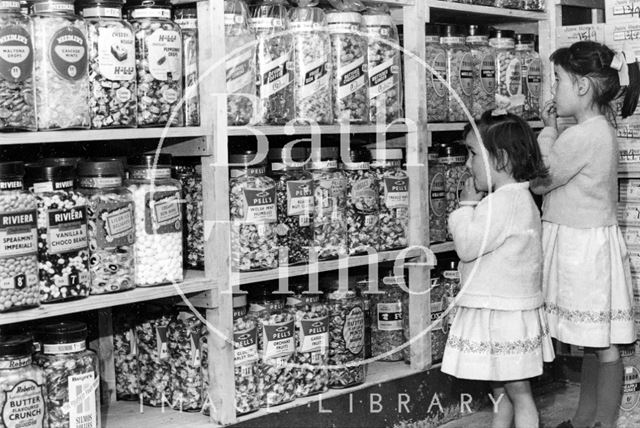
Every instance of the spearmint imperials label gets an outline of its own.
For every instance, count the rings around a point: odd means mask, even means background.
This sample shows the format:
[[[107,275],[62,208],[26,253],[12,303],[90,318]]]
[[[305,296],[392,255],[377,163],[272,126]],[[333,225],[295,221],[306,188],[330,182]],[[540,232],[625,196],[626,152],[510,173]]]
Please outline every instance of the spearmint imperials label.
[[[48,210],[48,252],[51,254],[58,254],[86,249],[88,244],[87,237],[87,219],[85,206],[81,206],[65,210]]]
[[[459,76],[460,82],[460,86],[464,94],[468,96],[472,94],[473,90],[474,76],[474,62],[472,54],[464,54],[460,60],[460,71]]]
[[[250,50],[241,52],[233,57],[226,60],[226,88],[228,93],[236,93],[241,92],[243,88],[251,84],[254,78],[251,65],[253,60],[253,52]]]
[[[379,330],[386,331],[390,331],[401,330],[403,317],[402,306],[400,302],[394,303],[378,303],[377,306],[378,319],[377,321]]]
[[[249,329],[234,332],[234,364],[237,366],[248,364],[258,360],[257,335],[257,329],[255,326]]]
[[[146,38],[148,50],[149,71],[154,79],[162,81],[173,80],[180,80],[182,76],[182,40],[179,32],[171,30],[156,30]]]
[[[145,229],[147,234],[157,234],[174,233],[179,232],[182,228],[182,212],[180,208],[180,192],[168,191],[162,191],[160,192],[148,192],[145,196]]]
[[[0,30],[0,76],[5,80],[16,83],[23,81],[32,76],[33,60],[33,46],[31,36],[23,27],[16,25],[9,25]]]
[[[492,54],[488,54],[483,57],[481,61],[480,72],[480,77],[481,87],[484,92],[488,94],[495,94],[495,84],[496,86],[495,77],[496,71],[495,56]]]
[[[264,72],[263,72],[261,77],[260,96],[262,98],[268,98],[287,87],[288,85],[292,83],[291,72],[288,67],[291,60],[291,51],[290,51],[272,61],[266,63],[263,67]]]
[[[314,205],[313,180],[292,180],[287,182],[287,216],[309,216],[314,211]]]
[[[74,81],[80,80],[87,73],[87,44],[85,36],[78,28],[72,26],[68,26],[57,31],[53,36],[50,42],[49,51],[49,58],[55,71],[64,79]]]
[[[366,66],[364,61],[364,57],[360,57],[359,59],[338,69],[338,86],[337,95],[340,100],[354,93],[366,85],[365,76]]]
[[[0,258],[13,257],[37,253],[37,215],[35,210],[28,211],[5,213],[0,213]]]
[[[299,337],[298,352],[309,352],[324,351],[328,348],[329,334],[329,317],[319,317],[321,318],[309,319],[305,319],[300,321]]]
[[[390,90],[393,89],[395,81],[395,61],[392,59],[372,68],[369,75],[369,95],[370,99],[376,98]]]
[[[128,81],[135,78],[135,40],[132,31],[127,28],[102,27],[98,29],[98,62],[100,69],[100,73],[110,80],[123,81]]]
[[[301,68],[303,79],[302,86],[300,89],[300,97],[305,98],[312,97],[323,88],[329,86],[329,76],[328,58],[326,57],[312,63],[303,65]]]
[[[409,204],[409,195],[408,191],[409,187],[409,177],[403,178],[384,178],[385,192],[385,206],[390,209],[399,208],[407,208]],[[444,198],[444,178],[443,176],[442,190]]]
[[[4,392],[4,402],[0,424],[6,428],[36,428],[44,426],[44,417],[45,413],[43,393],[43,385],[39,385],[34,380],[28,379],[20,382]]]
[[[539,97],[541,92],[542,78],[542,65],[540,59],[534,59],[528,65],[526,78],[528,93],[533,97]]]
[[[506,82],[509,94],[510,96],[522,94],[522,67],[521,62],[518,58],[513,58],[510,62],[507,67],[506,74]]]
[[[364,312],[360,306],[355,306],[350,310],[345,319],[345,323],[343,329],[343,337],[345,341],[345,346],[348,351],[355,355],[358,355],[362,352],[364,344]]]
[[[269,324],[264,324],[263,329],[264,359],[269,359],[287,356],[293,354],[295,351],[294,324],[294,320],[289,322]]]
[[[446,56],[443,52],[436,55],[431,64],[432,68],[435,73],[432,73],[431,78],[431,83],[436,94],[440,97],[442,97],[446,95],[447,88],[445,83],[441,82],[438,78],[439,75],[445,82],[447,78],[446,67]]]
[[[133,218],[133,202],[123,202],[111,203],[99,202],[96,208],[97,212],[96,239],[99,248],[112,248],[121,246],[132,245],[135,240],[135,226]]]
[[[276,200],[276,191],[275,187],[270,187],[266,189],[244,189],[245,205],[245,221],[255,223],[271,223],[277,221]]]
[[[94,386],[95,374],[93,371],[88,373],[69,376],[68,379],[69,401],[69,428],[97,428],[98,425],[96,407],[96,392]]]

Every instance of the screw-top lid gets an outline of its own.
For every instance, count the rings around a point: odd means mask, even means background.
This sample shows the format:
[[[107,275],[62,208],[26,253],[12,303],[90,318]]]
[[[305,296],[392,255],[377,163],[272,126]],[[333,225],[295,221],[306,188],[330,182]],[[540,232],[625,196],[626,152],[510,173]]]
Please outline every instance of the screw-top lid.
[[[4,336],[0,336],[0,357],[18,357],[31,355],[33,351],[33,341],[31,336],[22,334],[20,335]]]
[[[516,43],[517,44],[534,44],[535,40],[535,35],[532,33],[518,33],[515,35]]]
[[[122,8],[125,3],[125,0],[81,0],[77,3],[79,3],[79,7],[83,9],[86,8],[94,7],[98,6],[114,8]]]
[[[515,37],[515,31],[511,30],[506,30],[502,29],[492,28],[490,31],[490,38],[507,38],[514,39]]]
[[[197,18],[197,13],[196,8],[192,7],[176,7],[174,10],[175,18],[178,19],[192,19]]]
[[[364,26],[387,26],[392,27],[393,23],[391,15],[384,13],[374,13],[376,14],[365,13],[362,17]]]
[[[402,149],[370,149],[371,158],[375,160],[403,160],[403,154]]]
[[[50,344],[73,343],[85,341],[87,337],[87,325],[82,322],[61,322],[57,323],[45,325],[40,328],[38,334],[39,341],[43,344]]]
[[[58,166],[71,166],[74,168],[76,168],[78,164],[82,159],[81,157],[52,157],[48,158],[44,158],[41,163],[45,165]]]
[[[442,31],[442,27],[440,24],[426,23],[425,26],[425,35],[430,36],[441,36],[443,29]]]
[[[305,162],[307,159],[307,150],[303,147],[284,147],[282,148],[278,148],[270,149],[268,155],[269,160],[278,161],[284,161]]]
[[[339,157],[339,148],[336,146],[322,146],[319,151],[320,159],[323,160],[337,160]],[[319,154],[317,149],[310,149],[309,152],[312,157],[312,161],[316,161],[315,157]]]
[[[28,188],[34,183],[49,182],[58,182],[73,181],[75,178],[75,168],[71,166],[59,166],[36,164],[27,164],[25,167],[25,182]]]
[[[466,157],[467,151],[465,146],[456,142],[446,144],[442,144],[439,148],[439,153],[438,151],[439,158],[462,157]]]
[[[77,175],[80,177],[91,177],[114,176],[122,177],[124,174],[124,169],[122,163],[117,160],[112,160],[110,161],[83,161],[78,164],[77,171]]]
[[[0,162],[0,179],[5,178],[14,178],[18,177],[22,178],[25,173],[25,167],[23,161],[12,161],[8,162]]]
[[[340,24],[349,23],[360,24],[362,21],[362,15],[357,12],[347,12],[335,11],[331,11],[326,14],[327,25]]]
[[[127,8],[135,8],[146,7],[150,8],[159,7],[164,8],[171,7],[170,0],[128,0],[127,3]]]
[[[232,300],[233,304],[233,308],[237,308],[246,307],[247,305],[247,294],[243,293],[238,293],[240,294],[234,294]]]
[[[108,157],[94,157],[90,159],[93,161],[117,161],[121,163],[123,171],[127,171],[128,169],[128,161],[126,156],[118,156],[110,157],[106,156]]]
[[[246,150],[239,153],[229,154],[229,163],[234,164],[248,165],[256,158],[257,154],[255,150]],[[261,162],[255,164],[251,164],[251,166],[265,165],[264,158]]]
[[[468,36],[488,36],[489,34],[489,29],[487,26],[481,25],[469,25],[467,29]]]
[[[349,150],[349,159],[344,159],[343,162],[346,163],[371,162],[371,154],[369,150],[363,149],[353,149]]]
[[[447,24],[443,26],[443,29],[441,35],[443,37],[465,37],[466,35],[466,28],[462,26],[453,24]]]
[[[171,168],[172,162],[172,156],[169,154],[165,154],[163,153],[158,155],[154,154],[149,154],[141,155],[130,158],[128,162],[130,167],[137,168],[155,169],[162,168]]]

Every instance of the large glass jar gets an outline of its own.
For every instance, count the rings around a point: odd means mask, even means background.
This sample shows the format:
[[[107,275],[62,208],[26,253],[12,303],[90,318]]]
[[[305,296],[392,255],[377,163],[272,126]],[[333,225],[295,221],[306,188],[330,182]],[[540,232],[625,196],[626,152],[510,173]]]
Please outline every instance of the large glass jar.
[[[389,14],[370,11],[363,16],[363,22],[368,36],[367,68],[369,84],[369,120],[373,123],[390,123],[403,117],[401,65],[401,55],[397,30]]]
[[[371,149],[372,160],[371,167],[378,184],[380,209],[379,214],[379,238],[378,251],[386,251],[406,247],[408,243],[409,201],[409,178],[406,170],[402,167],[403,159],[402,149]]]
[[[366,39],[361,35],[362,27],[362,16],[356,12],[339,12],[335,11],[327,15],[328,28],[331,39],[332,57],[332,76],[333,86],[334,120],[338,122],[355,123],[367,123],[369,119],[368,78],[367,69],[367,56],[368,44]]]
[[[526,120],[534,120],[539,117],[541,92],[542,86],[542,63],[539,55],[534,49],[534,39],[535,35],[530,33],[520,33],[516,35],[516,47],[515,45],[516,55],[520,60],[522,67],[522,91],[525,97],[523,110],[523,118]]]
[[[135,48],[137,71],[137,125],[143,127],[182,126],[184,121],[181,106],[183,95],[183,66],[182,39],[180,27],[171,18],[171,6],[168,0],[134,0],[126,5],[129,12],[129,19],[135,32],[136,44]]]
[[[196,7],[185,7],[175,9],[175,21],[181,29],[182,33],[183,48],[184,102],[184,126],[200,126],[200,121],[199,79],[198,58],[198,52],[199,46],[198,41],[197,18]]]
[[[387,276],[382,279],[379,284],[379,292],[371,295],[371,315],[372,323],[371,330],[372,352],[372,357],[376,358],[381,361],[400,361],[403,357],[403,351],[399,349],[406,341],[404,333],[403,319],[409,315],[405,313],[402,303],[405,293],[400,285],[407,284],[404,277]]]
[[[100,383],[98,356],[86,348],[87,328],[86,323],[76,322],[61,322],[43,326],[39,332],[39,340],[42,350],[33,357],[36,365],[44,369],[46,381],[46,403],[49,427],[71,428],[79,426],[100,427],[100,403],[99,399]],[[82,420],[82,424],[77,424],[78,420]],[[79,401],[83,405],[76,405]]]
[[[248,151],[243,154],[229,155],[230,165],[230,192],[229,199],[231,226],[231,267],[237,271],[247,271],[267,269],[273,269],[278,267],[278,246],[276,230],[277,226],[277,207],[276,184],[274,180],[266,176],[266,168],[265,163],[251,164],[256,156],[256,152]]]
[[[135,232],[134,207],[132,193],[123,187],[122,180],[124,173],[121,161],[84,161],[79,164],[77,169],[79,192],[84,195],[87,201],[87,220],[90,258],[91,294],[101,294],[121,291],[134,288],[135,259],[134,254]]]
[[[474,67],[473,101],[471,111],[474,119],[479,119],[485,111],[494,109],[495,101],[495,88],[496,82],[495,78],[496,72],[495,52],[494,48],[489,45],[487,28],[476,25],[470,25],[468,29],[468,34],[466,41],[470,49],[474,63]]]
[[[371,156],[368,150],[350,150],[350,161],[342,163],[342,169],[347,182],[346,217],[347,228],[348,250],[350,255],[367,252],[371,249],[377,250],[379,243],[379,234],[381,226],[379,222],[379,184],[376,174],[370,167]]]
[[[294,101],[296,109],[295,117],[298,122],[305,123],[329,124],[333,123],[334,118],[332,96],[332,72],[331,45],[325,14],[321,9],[314,7],[298,7],[292,9],[290,15],[290,28],[293,32],[294,60]]]
[[[0,47],[7,52],[19,52],[14,56],[9,55],[0,57],[0,98],[3,102],[0,106],[0,131],[17,130],[27,130],[32,131],[36,130],[35,97],[33,82],[34,50],[32,38],[32,26],[31,19],[20,12],[20,2],[16,0],[4,1],[0,4],[0,32],[3,37],[0,42]]]
[[[139,370],[138,359],[138,347],[136,334],[137,314],[135,310],[127,310],[113,311],[113,327],[114,359],[116,383],[116,400],[137,401],[139,397],[138,370]]]
[[[263,295],[250,304],[250,315],[256,320],[258,328],[258,349],[260,357],[258,372],[258,395],[261,407],[271,407],[291,401],[295,398],[295,387],[294,376],[295,342],[294,325],[295,317],[284,309],[284,303],[282,299]]]
[[[171,156],[164,154],[157,155],[143,155],[129,161],[130,177],[125,184],[133,194],[136,230],[135,231],[135,284],[142,287],[183,282],[183,224],[181,202],[181,186],[179,182],[171,178]]]
[[[495,49],[496,55],[496,107],[502,109],[508,109],[508,111],[521,116],[523,111],[524,98],[522,92],[522,68],[520,59],[515,55],[515,32],[510,30],[492,29],[490,35],[490,45]]]
[[[447,120],[447,109],[449,97],[449,90],[445,83],[447,79],[447,72],[446,51],[440,43],[440,37],[442,33],[442,25],[427,23],[425,26],[425,47],[426,51],[425,60],[430,68],[426,68],[426,79],[427,119],[430,122],[443,122]],[[439,78],[443,78],[442,82]]]
[[[293,51],[292,36],[287,30],[288,26],[287,4],[285,0],[265,0],[254,9],[251,25],[256,33],[258,41],[257,52],[258,94],[260,102],[258,123],[262,125],[283,125],[293,119],[295,114],[292,60]]]
[[[464,107],[471,110],[473,101],[473,76],[474,64],[470,49],[465,43],[466,30],[463,27],[455,25],[445,25],[441,40],[441,44],[446,48],[446,67],[447,83],[449,84],[451,93],[448,98],[448,106],[447,117],[450,122],[468,121],[468,117],[464,110]],[[453,94],[457,94],[461,101],[459,101]]]
[[[429,222],[430,242],[445,242],[447,233],[447,213],[445,167],[439,160],[438,147],[431,147],[428,153],[428,163],[429,179],[428,183],[429,199]]]
[[[313,236],[314,192],[313,182],[311,174],[303,169],[306,159],[306,152],[304,148],[292,147],[294,148],[273,149],[268,153],[271,161],[271,176],[276,182],[278,220],[276,229],[280,261],[280,265],[306,263],[309,259],[309,249]]]
[[[227,125],[234,126],[239,126],[248,124],[254,120],[257,108],[256,97],[256,54],[255,35],[249,25],[249,9],[243,0],[224,0],[225,43],[226,52],[230,52],[225,59],[227,100]]]
[[[87,40],[89,48],[88,58],[89,64],[89,78],[91,122],[93,128],[136,127],[136,66],[134,33],[131,24],[122,19],[122,10],[123,0],[89,0],[82,4],[83,15],[87,22],[88,32]]]
[[[364,333],[364,358],[367,359],[371,358],[372,354],[371,331],[371,302],[370,281],[368,277],[363,279],[355,279],[355,286],[354,286],[357,296],[363,300],[363,307],[365,320]]]
[[[89,128],[91,121],[89,105],[88,48],[87,39],[87,28],[84,18],[74,14],[74,0],[36,0],[32,6],[32,11],[34,50],[36,105],[38,130],[78,128]]]
[[[438,159],[444,170],[446,209],[446,218],[448,219],[449,215],[459,207],[459,196],[464,186],[465,180],[471,176],[466,166],[466,149],[464,145],[455,142],[453,143],[441,145],[440,148]],[[452,239],[450,232],[447,229],[447,239]]]
[[[40,428],[48,426],[45,406],[46,388],[44,370],[32,363],[33,342],[30,335],[17,335],[15,336],[0,336],[0,385],[2,385],[2,392],[0,396],[0,407],[3,411],[0,415],[0,427],[4,428],[15,427],[27,427]]]
[[[180,181],[182,187],[185,203],[185,217],[186,227],[184,231],[185,235],[184,256],[184,262],[186,266],[196,269],[204,269],[204,229],[203,206],[202,171],[202,167],[199,163],[198,165],[174,165],[174,177]]]
[[[312,246],[313,252],[320,259],[335,258],[347,254],[346,194],[347,184],[345,176],[337,167],[338,149],[334,147],[322,147],[319,152],[312,152],[312,161],[307,165],[312,175],[314,188],[314,206],[315,210],[313,227],[314,231]]]
[[[25,190],[23,186],[24,166],[23,162],[2,162],[0,166],[0,217],[2,221],[0,229],[0,312],[19,310],[39,305],[38,255],[37,205],[36,198],[32,193]]]
[[[258,350],[258,333],[257,320],[252,316],[248,316],[246,294],[238,294],[233,296],[233,318],[234,328],[233,332],[234,342],[234,367],[235,389],[235,407],[237,416],[258,410],[260,406],[258,391],[258,369],[260,364]]]
[[[87,229],[87,201],[84,195],[74,189],[75,172],[72,166],[45,166],[33,164],[26,167],[26,184],[33,192],[37,198],[38,252],[40,291],[40,303],[47,303],[69,300],[87,296],[90,291],[89,256]]]

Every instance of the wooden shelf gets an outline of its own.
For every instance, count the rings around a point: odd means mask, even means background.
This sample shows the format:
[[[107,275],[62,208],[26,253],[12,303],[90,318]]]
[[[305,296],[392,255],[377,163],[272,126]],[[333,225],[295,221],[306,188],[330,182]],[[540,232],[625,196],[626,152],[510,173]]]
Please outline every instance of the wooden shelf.
[[[80,312],[112,307],[127,304],[205,291],[217,290],[217,287],[212,280],[206,280],[203,271],[186,270],[184,283],[173,285],[172,284],[152,287],[140,288],[113,294],[93,295],[86,298],[67,302],[45,304],[33,309],[0,314],[0,325],[22,322]]]
[[[595,9],[605,9],[605,0],[559,0],[559,4],[563,6],[568,6],[584,8]]]
[[[295,135],[310,135],[319,131],[320,135],[335,134],[364,134],[387,133],[404,133],[411,132],[406,124],[380,125],[343,125],[337,124],[335,125],[320,125],[313,128],[307,125],[293,126],[248,126],[228,127],[227,132],[228,136],[244,136],[267,135],[284,135],[288,136]]]
[[[427,126],[427,130],[431,132],[462,131],[468,122],[452,122],[450,123],[429,123]],[[544,127],[543,121],[528,121],[529,125],[534,129],[539,129]]]
[[[170,138],[188,138],[201,137],[210,134],[210,131],[204,127],[176,127],[174,128],[126,128],[110,129],[88,130],[71,130],[5,133],[0,134],[0,145],[35,144],[80,142],[85,141],[91,142],[96,141],[121,140],[153,139]]]
[[[444,253],[446,252],[455,251],[455,247],[453,242],[443,242],[445,243],[433,244],[430,247],[430,248],[434,254]]]
[[[495,23],[521,21],[536,22],[548,19],[546,12],[527,11],[515,9],[501,8],[486,6],[473,5],[448,1],[432,0],[427,0],[426,3],[430,10],[430,22],[436,22],[449,21],[459,23],[467,22],[470,23]]]
[[[636,179],[640,178],[640,171],[618,171],[618,178],[627,179],[632,179],[632,178]]]

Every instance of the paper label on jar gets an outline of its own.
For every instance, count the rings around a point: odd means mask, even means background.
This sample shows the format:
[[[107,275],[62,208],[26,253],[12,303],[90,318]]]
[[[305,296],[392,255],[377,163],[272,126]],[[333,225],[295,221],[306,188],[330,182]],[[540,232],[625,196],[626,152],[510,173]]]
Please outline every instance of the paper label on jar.
[[[252,65],[252,61],[254,60],[253,51],[249,49],[241,52],[226,60],[226,88],[228,93],[237,93],[242,92],[243,89],[254,82],[255,77],[253,76]]]
[[[377,303],[377,310],[378,317],[377,321],[378,329],[382,331],[391,331],[402,330],[402,325],[403,315],[401,302],[394,303]]]
[[[95,375],[93,371],[83,374],[72,375],[68,377],[69,405],[69,428],[97,428],[98,424],[96,406],[96,392],[94,384]]]
[[[394,178],[384,177],[385,195],[385,204],[388,209],[403,208],[407,208],[409,205],[409,177],[401,178]]]
[[[365,77],[366,73],[366,65],[364,61],[364,56],[342,67],[337,70],[338,84],[337,95],[338,99],[342,99],[354,93],[362,88],[366,85]]]
[[[345,346],[348,351],[355,355],[361,354],[364,344],[364,312],[360,306],[354,306],[350,311],[345,318],[345,322],[343,328],[343,337],[345,342]]]
[[[433,175],[429,186],[429,190],[430,198],[429,205],[432,213],[436,216],[444,216],[446,212],[446,198],[445,179],[445,175],[439,172]]]
[[[505,81],[508,90],[508,94],[512,96],[522,94],[522,66],[520,60],[514,57],[507,66]]]
[[[640,372],[634,365],[624,367],[624,378],[623,391],[620,409],[627,412],[632,410],[637,407],[640,402]]]
[[[542,83],[542,65],[540,59],[534,59],[528,64],[526,76],[527,88],[529,95],[537,99],[540,96]]]
[[[190,332],[189,336],[190,348],[190,356],[191,364],[195,367],[200,367],[201,365],[202,354],[201,349],[202,342],[201,339],[202,335],[200,329],[196,328],[195,330]]]
[[[299,337],[298,352],[307,352],[324,351],[328,349],[329,337],[329,317],[319,317],[321,318],[309,319],[305,319],[300,321]]]
[[[374,67],[369,70],[369,98],[374,99],[394,88],[395,82],[395,78],[394,74],[395,61],[392,59]]]
[[[35,287],[38,282],[38,276],[34,274],[28,274],[23,273],[13,276],[0,276],[0,289],[8,290],[11,289],[21,290],[28,287],[28,288]]]
[[[25,379],[15,385],[10,389],[3,392],[4,396],[1,423],[4,428],[38,428],[44,426],[45,406],[44,401],[43,386],[30,379]],[[8,388],[5,385],[3,389]]]
[[[482,90],[487,94],[494,94],[496,82],[495,81],[496,67],[495,56],[492,54],[488,54],[482,57],[480,65],[480,81]]]
[[[98,248],[103,249],[131,245],[135,242],[135,226],[133,212],[133,202],[114,202],[110,203],[102,202],[98,202],[96,209],[96,239]]]
[[[98,61],[100,72],[106,79],[117,81],[128,81],[135,78],[135,40],[132,31],[128,28],[100,27],[98,30]]]
[[[55,32],[50,41],[49,50],[49,59],[54,69],[63,80],[76,81],[82,79],[85,75],[87,71],[87,45],[86,38],[81,30],[73,26],[69,25]]]
[[[438,78],[439,75],[445,82],[447,78],[446,67],[447,69],[446,56],[444,53],[438,53],[432,61],[431,66],[434,72],[431,76],[431,84],[436,95],[440,97],[444,97],[448,90],[445,83],[441,82]]]
[[[171,8],[141,8],[139,9],[135,9],[131,11],[131,18],[135,19],[142,18],[160,18],[171,19]]]
[[[88,244],[87,235],[87,225],[86,206],[75,207],[75,208],[59,210],[49,210],[47,214],[48,222],[48,254],[58,254],[87,249]]]
[[[352,183],[351,192],[351,200],[357,212],[362,213],[369,213],[377,210],[378,208],[379,194],[376,180],[372,178],[364,178],[356,181]]]
[[[292,180],[287,182],[287,216],[309,216],[314,211],[314,205],[313,180]]]
[[[463,93],[468,96],[472,95],[473,91],[474,77],[474,63],[473,56],[469,53],[463,55],[460,59],[459,77],[460,81],[460,86]]]
[[[57,344],[43,344],[42,347],[43,353],[53,355],[80,352],[86,350],[86,344],[85,340],[80,342],[69,343]]]
[[[263,324],[263,329],[264,359],[271,359],[290,355],[295,352],[294,321],[292,321],[281,323],[267,324]]]
[[[179,31],[158,29],[146,38],[148,54],[149,71],[153,78],[160,81],[179,81],[182,77],[182,40]]]
[[[162,191],[158,192],[148,192],[145,196],[145,230],[147,234],[157,234],[176,233],[182,231],[182,211],[180,205],[180,192],[176,191]]]
[[[324,58],[309,64],[301,65],[301,75],[303,78],[302,84],[299,90],[299,98],[308,98],[318,94],[317,93],[321,91],[329,85],[329,65],[328,58],[325,54]]]
[[[27,357],[14,359],[0,360],[0,370],[9,370],[22,368],[31,365],[32,360],[30,356]]]
[[[129,353],[126,355],[133,356],[138,355],[138,347],[137,338],[135,334],[133,327],[125,332],[125,337],[129,345]]]
[[[163,326],[157,325],[155,328],[156,335],[157,351],[158,358],[161,360],[168,360],[170,356],[169,351],[168,345],[168,341],[167,326]]]
[[[336,203],[333,196],[334,192],[333,189],[335,180],[319,180],[316,184],[314,191],[314,203],[316,210],[319,214],[325,215],[329,215],[334,209]]]
[[[234,364],[238,366],[252,363],[258,360],[257,335],[257,329],[254,325],[252,328],[240,331],[234,332]]]
[[[262,61],[266,61],[268,58],[261,58],[261,67],[262,72],[260,86],[260,97],[264,99],[272,96],[285,88],[292,83],[292,74],[288,66],[291,60],[291,51],[289,51],[274,60],[264,63]]]
[[[251,189],[247,188],[243,189],[244,198],[245,214],[244,220],[253,223],[271,223],[277,221],[276,196],[276,191],[275,187],[270,187],[265,189]]]
[[[31,35],[22,26],[14,25],[8,25],[0,30],[0,77],[7,81],[16,83],[21,82],[31,77],[33,66],[33,45]]]
[[[433,323],[433,328],[432,332],[437,331],[442,331],[446,323],[442,322],[441,318],[443,313],[446,306],[445,302],[444,299],[437,302],[432,302],[430,306],[431,319],[432,325]]]
[[[12,257],[28,255],[37,253],[37,214],[35,210],[29,211],[0,213],[0,258]]]

